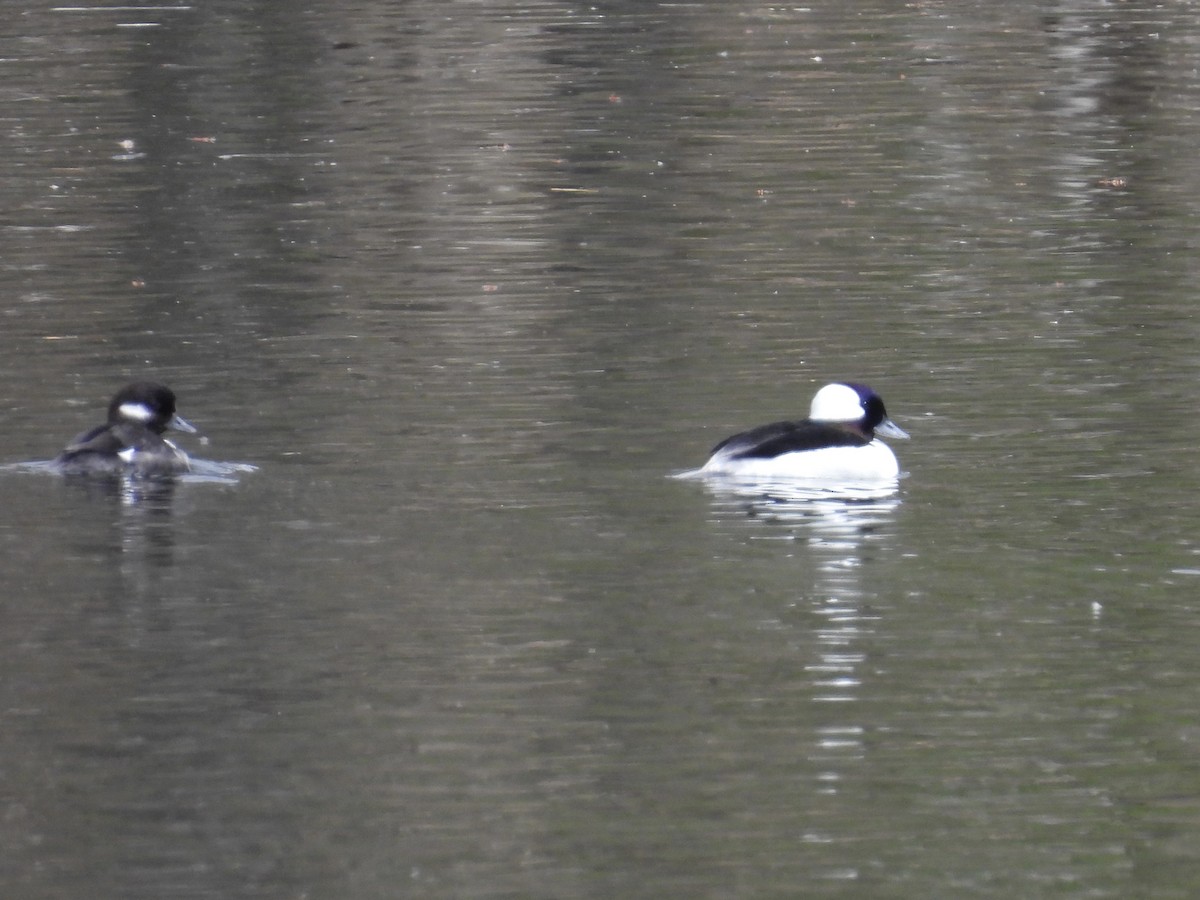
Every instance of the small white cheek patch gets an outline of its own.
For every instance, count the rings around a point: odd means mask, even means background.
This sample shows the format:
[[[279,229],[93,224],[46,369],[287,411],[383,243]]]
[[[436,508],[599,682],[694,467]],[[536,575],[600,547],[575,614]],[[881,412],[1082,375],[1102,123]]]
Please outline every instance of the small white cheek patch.
[[[121,405],[118,409],[123,418],[141,422],[147,422],[153,418],[153,412],[145,404],[133,402],[129,402]]]

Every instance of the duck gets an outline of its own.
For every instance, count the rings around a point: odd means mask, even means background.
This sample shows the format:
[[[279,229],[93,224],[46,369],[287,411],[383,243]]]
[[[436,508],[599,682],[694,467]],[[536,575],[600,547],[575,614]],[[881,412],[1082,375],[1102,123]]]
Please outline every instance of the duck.
[[[813,397],[807,418],[797,421],[778,421],[732,435],[716,445],[698,474],[752,480],[800,480],[832,486],[870,485],[898,481],[900,470],[896,455],[878,436],[906,439],[910,436],[889,418],[882,398],[866,385],[848,382],[826,384]]]
[[[180,474],[191,470],[188,455],[163,435],[168,430],[196,434],[198,429],[176,412],[176,395],[171,389],[157,382],[142,381],[128,384],[114,395],[108,407],[106,423],[79,434],[54,459],[55,467],[65,475],[92,475],[158,477]]]

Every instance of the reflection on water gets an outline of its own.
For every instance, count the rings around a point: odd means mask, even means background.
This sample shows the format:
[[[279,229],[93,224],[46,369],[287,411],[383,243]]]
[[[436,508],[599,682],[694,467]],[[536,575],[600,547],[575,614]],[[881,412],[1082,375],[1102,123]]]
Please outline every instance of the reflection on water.
[[[898,484],[894,482],[828,485],[813,484],[787,479],[770,480],[707,475],[694,470],[673,477],[680,479],[700,481],[713,498],[717,507],[744,505],[748,513],[782,521],[805,521],[815,517],[839,518],[842,513],[850,514],[852,522],[867,519],[874,513],[893,511],[898,504]]]
[[[815,794],[837,795],[850,767],[862,762],[866,755],[865,739],[876,724],[859,702],[868,663],[867,642],[874,634],[881,613],[869,606],[874,593],[862,583],[862,572],[872,551],[886,553],[901,501],[895,491],[865,486],[834,491],[782,482],[735,482],[705,479],[716,520],[729,524],[740,520],[756,532],[751,538],[802,543],[813,574],[799,590],[796,604],[806,609],[814,626],[811,643],[816,656],[802,663],[814,712],[811,743],[804,755],[811,767]],[[817,830],[807,837],[817,842],[845,839],[843,835]],[[829,877],[857,877],[857,870],[841,870]]]
[[[254,465],[206,460],[189,457],[191,471],[177,476],[161,477],[62,474],[56,460],[34,461],[0,466],[0,477],[22,478],[32,476],[61,483],[73,501],[73,521],[70,533],[90,546],[105,548],[115,565],[94,587],[104,583],[109,576],[115,576],[120,589],[113,594],[113,602],[157,604],[161,579],[173,573],[177,543],[175,514],[179,492],[189,490],[204,490],[206,485],[236,486],[240,476],[257,471]]]
[[[118,510],[111,519],[114,531],[112,547],[119,550],[117,568],[126,592],[122,602],[128,603],[157,602],[159,578],[175,564],[176,534],[174,526],[174,507],[178,486],[174,479],[97,478],[71,477],[66,480],[71,489],[87,497],[89,505],[82,507],[99,524],[104,522],[103,503]]]
[[[177,475],[161,477],[90,475],[63,475],[59,464],[54,460],[39,460],[8,464],[0,466],[0,474],[7,472],[15,474],[23,473],[63,477],[70,483],[78,485],[84,490],[105,493],[115,491],[130,505],[140,502],[143,497],[156,495],[159,491],[175,482],[200,484],[205,483],[232,485],[238,483],[238,476],[258,471],[258,467],[248,463],[222,462],[187,456],[188,471]]]

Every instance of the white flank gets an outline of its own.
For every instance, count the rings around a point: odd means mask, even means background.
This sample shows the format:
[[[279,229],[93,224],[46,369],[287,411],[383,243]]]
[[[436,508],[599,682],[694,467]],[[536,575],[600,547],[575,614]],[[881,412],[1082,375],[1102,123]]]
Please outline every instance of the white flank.
[[[793,479],[823,483],[867,483],[894,482],[899,476],[899,465],[891,449],[881,441],[875,440],[867,445],[859,447],[840,446],[814,450],[785,453],[772,458],[728,458],[717,452],[699,472],[703,475],[722,475],[743,478]]]

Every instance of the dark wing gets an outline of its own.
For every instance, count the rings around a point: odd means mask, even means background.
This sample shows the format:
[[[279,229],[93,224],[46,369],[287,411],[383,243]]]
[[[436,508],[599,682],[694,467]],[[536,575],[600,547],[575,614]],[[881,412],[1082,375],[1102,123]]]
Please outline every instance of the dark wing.
[[[133,474],[146,477],[168,476],[189,470],[189,462],[186,454],[148,428],[137,424],[114,424],[96,428],[80,435],[60,453],[56,461],[64,474],[93,474],[116,475]]]
[[[806,421],[784,421],[765,425],[731,436],[714,447],[712,453],[729,458],[773,458],[789,452],[806,451],[838,446],[863,446],[870,443],[870,439],[858,433],[836,425]]]
[[[129,445],[109,425],[101,425],[79,435],[64,448],[60,455],[59,459],[66,459],[83,454],[96,453],[114,455]]]

